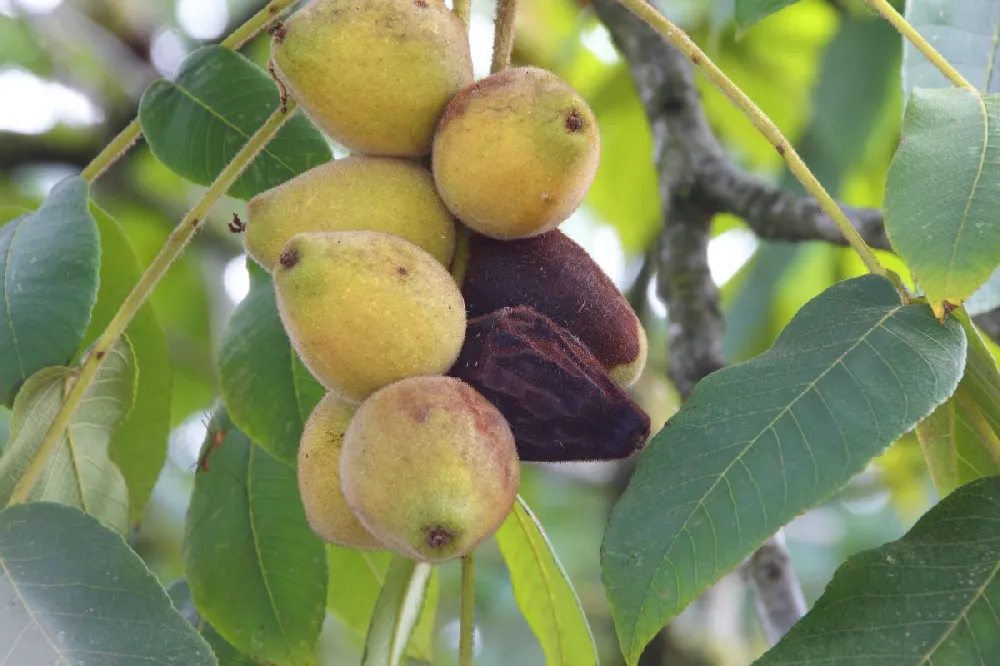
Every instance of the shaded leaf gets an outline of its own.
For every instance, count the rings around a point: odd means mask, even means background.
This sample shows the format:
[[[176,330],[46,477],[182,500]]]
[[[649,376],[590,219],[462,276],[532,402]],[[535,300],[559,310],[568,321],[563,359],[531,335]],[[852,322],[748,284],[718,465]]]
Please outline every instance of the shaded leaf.
[[[314,648],[323,622],[327,575],[323,544],[309,528],[300,500],[294,469],[272,458],[231,423],[224,409],[219,409],[212,421],[203,451],[208,467],[196,473],[195,486],[187,519],[184,558],[185,571],[197,609],[230,644],[251,657],[281,666],[315,663]]]
[[[205,641],[187,625],[147,567],[118,534],[104,528],[95,519],[72,508],[44,502],[18,505],[0,511],[0,595],[5,609],[0,627],[0,645],[4,646],[5,664],[64,664],[68,666],[141,666],[154,662],[179,666],[209,666],[217,663]]]
[[[598,664],[596,645],[577,595],[539,523],[522,499],[518,497],[515,507],[496,534],[497,542],[509,570],[515,597],[522,614],[539,640],[545,654],[547,665],[584,666]]]
[[[7,445],[10,434],[10,427],[11,411],[5,407],[0,406],[0,454],[2,454],[3,450]]]
[[[943,497],[958,487],[978,478],[1000,474],[1000,372],[979,334],[967,317],[959,316],[968,340],[965,373],[954,395],[917,426],[916,431],[935,486]]]
[[[1000,96],[985,96],[959,89],[931,90],[918,89],[911,92],[904,114],[901,143],[892,161],[887,178],[885,200],[885,224],[892,246],[905,261],[939,318],[943,316],[945,302],[958,306],[980,288],[997,268],[1000,255],[1000,222],[994,213],[1000,201]]]
[[[775,531],[803,511],[828,498],[880,452],[951,396],[963,372],[966,344],[961,326],[953,320],[938,324],[924,304],[902,305],[890,282],[872,275],[839,282],[805,305],[764,355],[715,372],[700,382],[686,404],[647,446],[629,486],[615,508],[601,547],[603,576],[624,656],[634,665],[647,641],[702,590],[737,565]]]
[[[87,326],[97,293],[100,250],[97,226],[87,207],[90,185],[75,175],[57,183],[37,211],[15,218],[0,228],[0,272],[3,276],[3,297],[0,301],[0,402],[9,406],[21,383],[44,367],[64,365],[71,361]]]
[[[742,29],[746,29],[758,21],[780,10],[797,2],[797,0],[735,0],[735,17],[737,25]]]
[[[144,135],[156,157],[173,171],[198,184],[209,185],[280,104],[276,84],[266,72],[240,54],[220,46],[214,45],[198,49],[184,59],[173,82],[162,79],[153,82],[142,96],[138,112]],[[319,131],[301,114],[296,114],[277,134],[228,191],[228,195],[241,199],[248,199],[332,158],[329,147]]]
[[[191,597],[190,588],[186,580],[182,579],[169,586],[168,594],[172,603],[190,625],[196,629],[211,647],[220,666],[257,666],[256,662],[240,652],[219,635],[214,629],[198,612]]]
[[[1000,76],[997,71],[1000,59],[996,46],[995,35],[1000,28],[1000,4],[990,0],[975,0],[960,2],[952,0],[908,0],[906,4],[906,18],[920,34],[932,44],[937,51],[973,85],[983,92],[1000,92]],[[908,92],[918,88],[952,88],[951,84],[937,68],[911,44],[907,40],[904,47],[903,76],[904,90]]]
[[[1000,578],[1000,541],[996,527],[1000,520],[1000,477],[993,476],[963,486],[931,509],[902,539],[853,556],[842,565],[813,609],[772,649],[755,663],[761,665],[819,663],[845,666],[862,663],[895,666],[934,664],[993,664],[1000,651]]]
[[[133,349],[138,375],[133,407],[115,430],[110,443],[109,455],[124,477],[129,493],[129,520],[131,524],[137,523],[165,462],[170,423],[171,369],[166,337],[150,305],[146,303],[136,313],[125,333]],[[88,329],[83,338],[82,348],[90,344],[103,332],[139,278],[140,270],[135,252],[118,221],[92,203],[91,208],[100,232],[101,250],[100,286]]]
[[[122,338],[108,354],[91,385],[80,402],[65,433],[50,455],[30,495],[31,500],[57,502],[81,509],[123,533],[128,529],[128,493],[122,474],[108,456],[108,446],[114,430],[132,407],[136,378],[134,355],[126,338]],[[11,441],[4,457],[0,459],[0,501],[7,503],[13,490],[37,454],[75,376],[73,370],[57,367],[44,369],[30,378],[16,399],[10,425]]]
[[[366,640],[362,666],[396,666],[401,663],[404,652],[420,616],[433,567],[429,564],[415,561],[393,554],[382,589],[373,612]]]
[[[233,312],[223,334],[219,355],[220,380],[223,398],[233,421],[254,441],[279,460],[294,465],[304,422],[325,391],[304,367],[291,346],[277,311],[274,288],[268,275],[253,262],[248,260],[248,269],[251,274],[251,291]]]

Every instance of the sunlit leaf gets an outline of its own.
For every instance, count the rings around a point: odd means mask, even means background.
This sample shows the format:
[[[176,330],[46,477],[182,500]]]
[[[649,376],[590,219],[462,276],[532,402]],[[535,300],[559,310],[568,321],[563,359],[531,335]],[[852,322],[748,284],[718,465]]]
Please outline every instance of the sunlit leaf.
[[[799,0],[735,0],[735,17],[737,24],[740,28],[745,29],[749,27],[758,21],[790,5],[794,4]]]
[[[151,663],[208,666],[218,664],[206,642],[186,623],[146,565],[117,534],[103,527],[97,520],[72,508],[46,502],[17,505],[0,511],[0,598],[5,600],[0,632],[5,664],[18,665],[60,664],[67,666],[92,666],[98,664],[138,665]]]
[[[146,303],[136,313],[125,333],[134,351],[138,377],[133,407],[114,431],[109,450],[109,456],[123,474],[129,492],[130,522],[137,524],[165,461],[170,424],[170,402],[171,380],[169,352],[165,335],[150,305]],[[91,209],[99,228],[101,243],[100,287],[89,325],[82,342],[83,350],[100,335],[114,316],[140,276],[139,264],[134,250],[119,223],[102,209],[92,204]]]
[[[421,614],[428,585],[433,567],[426,563],[419,563],[399,555],[393,555],[378,599],[373,612],[366,640],[362,666],[396,666],[401,663],[407,645]]]
[[[209,427],[187,519],[184,558],[185,571],[197,609],[225,640],[250,657],[280,666],[314,665],[314,650],[324,615],[327,575],[323,544],[309,527],[301,504],[294,468],[272,458],[232,424],[224,410],[219,409]]]
[[[139,112],[144,134],[155,156],[179,175],[202,185],[209,185],[263,123],[279,107],[279,96],[275,83],[266,72],[240,54],[220,46],[206,46],[190,54],[182,63],[174,80],[155,80],[142,96]],[[231,196],[246,200],[319,164],[329,161],[332,155],[320,132],[301,114],[296,114],[278,133],[228,191]]]
[[[963,372],[966,344],[961,326],[952,319],[940,325],[924,304],[903,305],[889,281],[870,275],[838,283],[804,306],[767,352],[747,362],[722,369],[701,381],[684,407],[646,447],[628,489],[615,507],[601,548],[603,576],[624,656],[634,665],[647,641],[706,587],[739,564],[769,536],[800,513],[829,497],[889,445],[951,396]]]
[[[3,276],[0,310],[0,403],[10,404],[17,390],[26,379],[42,368],[70,363],[86,328],[97,295],[100,243],[96,223],[88,209],[89,185],[76,175],[57,183],[38,210],[7,222],[0,230],[0,272]]]
[[[928,90],[917,89],[911,92],[904,117],[901,143],[890,167],[886,186],[885,215],[886,229],[894,249],[905,261],[939,317],[943,316],[945,301],[957,306],[977,291],[996,270],[1000,261],[1000,221],[995,214],[1000,200],[1000,96],[985,96],[959,89]]]
[[[254,441],[279,460],[294,464],[304,423],[315,405],[326,392],[302,364],[291,346],[277,311],[274,288],[268,275],[253,262],[247,261],[251,276],[251,291],[231,315],[220,344],[219,361],[222,394],[232,420]]]
[[[107,355],[97,375],[76,409],[68,428],[51,453],[30,494],[31,500],[56,502],[82,509],[124,534],[128,526],[128,492],[122,474],[108,456],[109,443],[116,428],[132,407],[136,381],[135,358],[127,339],[123,338]],[[71,369],[56,367],[44,369],[29,379],[15,401],[10,425],[11,441],[0,463],[0,502],[6,502],[37,454],[75,376]]]
[[[813,609],[771,650],[755,663],[761,666],[822,663],[834,666],[847,666],[861,663],[899,666],[937,664],[992,664],[1000,651],[1000,541],[996,525],[1000,522],[1000,477],[993,476],[964,485],[933,508],[900,540],[854,555],[842,565]]]
[[[512,584],[519,608],[541,644],[548,666],[579,666],[596,665],[598,661],[597,649],[586,618],[576,594],[541,526],[520,496],[513,510],[496,534],[496,539],[511,575]]]

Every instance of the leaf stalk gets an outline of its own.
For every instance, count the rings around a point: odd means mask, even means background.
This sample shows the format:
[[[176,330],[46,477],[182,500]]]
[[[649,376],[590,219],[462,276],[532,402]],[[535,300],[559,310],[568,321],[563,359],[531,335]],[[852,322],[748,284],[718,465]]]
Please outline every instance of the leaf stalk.
[[[474,557],[471,553],[461,558],[461,604],[459,654],[459,666],[471,666],[473,657],[475,624],[474,613],[475,590],[474,581]]]
[[[45,468],[46,462],[62,438],[86,392],[92,384],[105,357],[121,336],[139,309],[145,302],[171,265],[182,253],[188,243],[203,224],[207,214],[216,201],[222,197],[263,148],[294,113],[296,107],[294,101],[289,100],[286,114],[279,109],[274,112],[240,150],[183,218],[170,235],[158,254],[149,265],[78,369],[76,378],[46,434],[39,449],[11,494],[9,505],[26,502]]]
[[[495,33],[494,46],[491,67],[491,73],[497,73],[507,68],[510,63],[515,35],[515,22],[517,7],[517,0],[498,0],[495,24]]]
[[[81,177],[89,183],[93,183],[130,150],[140,140],[142,131],[139,119],[136,117],[117,135],[109,143],[81,172]],[[219,44],[226,48],[237,50],[273,21],[286,8],[296,0],[272,0]]]
[[[644,0],[619,0],[620,3],[658,33],[702,71],[751,121],[759,132],[766,138],[783,158],[794,176],[800,181],[807,192],[815,198],[821,207],[830,217],[871,273],[890,279],[899,290],[902,286],[896,276],[890,275],[835,201],[819,182],[775,124],[690,38],[686,33],[662,15]]]
[[[960,88],[967,89],[979,95],[980,91],[976,88],[966,79],[886,0],[867,0],[869,6],[884,19],[927,58],[951,83]]]

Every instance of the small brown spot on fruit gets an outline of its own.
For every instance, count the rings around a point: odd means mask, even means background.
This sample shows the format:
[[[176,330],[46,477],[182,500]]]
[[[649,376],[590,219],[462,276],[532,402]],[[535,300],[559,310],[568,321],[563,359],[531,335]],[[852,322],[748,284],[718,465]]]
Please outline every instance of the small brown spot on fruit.
[[[584,123],[582,115],[574,108],[567,113],[565,117],[564,124],[567,130],[571,132],[577,132],[583,129]]]
[[[397,266],[396,270],[397,274],[401,276],[405,276],[408,274],[408,270],[403,266]]]
[[[437,550],[445,547],[453,541],[454,535],[447,529],[439,525],[424,528],[427,536],[427,543],[430,548]]]
[[[105,352],[103,351],[97,351],[95,355],[95,356],[98,361],[102,360],[105,356]]]
[[[418,7],[424,9],[428,8],[429,4],[426,0],[415,0],[414,4]]]
[[[281,253],[279,260],[281,266],[287,269],[291,269],[298,263],[300,256],[296,249],[290,249]]]

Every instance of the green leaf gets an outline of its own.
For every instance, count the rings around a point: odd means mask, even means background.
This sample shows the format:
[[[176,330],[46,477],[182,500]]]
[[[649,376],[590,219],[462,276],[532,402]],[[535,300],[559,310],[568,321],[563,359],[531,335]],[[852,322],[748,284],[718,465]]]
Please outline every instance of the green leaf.
[[[144,135],[153,153],[161,162],[181,176],[201,185],[209,185],[264,122],[279,107],[279,97],[275,83],[266,72],[240,54],[219,45],[202,47],[190,54],[181,64],[174,81],[161,79],[153,82],[140,99],[139,113]],[[237,199],[247,199],[333,158],[323,135],[301,113],[287,123],[227,192]]]
[[[358,638],[364,639],[371,621],[374,609],[384,583],[392,554],[387,551],[360,551],[327,544],[327,557],[330,579],[327,594],[327,609]],[[438,602],[438,576],[436,568],[431,576],[419,621],[413,631],[407,651],[408,656],[427,662],[433,661],[433,641],[434,619]]]
[[[113,431],[132,407],[136,378],[134,355],[127,339],[123,338],[109,353],[73,415],[69,427],[49,457],[30,495],[31,500],[56,502],[82,509],[124,534],[128,528],[128,493],[122,474],[108,456],[108,447]],[[75,376],[73,370],[57,367],[44,369],[29,379],[15,401],[11,422],[11,441],[4,457],[0,459],[0,502],[7,503],[12,492],[36,455]]]
[[[885,210],[886,230],[893,247],[905,261],[940,319],[944,314],[944,302],[959,305],[979,289],[997,268],[1000,255],[1000,224],[994,210],[1000,205],[1000,162],[991,156],[1000,149],[1000,96],[984,96],[961,89],[931,90],[917,89],[911,93],[904,114],[901,143],[891,163],[886,183]]]
[[[796,3],[798,0],[735,0],[735,16],[736,22],[739,28],[745,30],[760,20],[786,7]]]
[[[1000,77],[997,72],[1000,61],[1000,54],[997,50],[995,35],[1000,29],[1000,5],[991,0],[969,0],[962,2],[950,2],[942,0],[908,0],[906,4],[906,18],[920,34],[932,44],[935,49],[973,85],[983,92],[1000,92]],[[908,92],[918,88],[951,88],[952,84],[907,40],[904,49],[903,74],[904,90]]]
[[[497,542],[510,572],[515,597],[523,615],[542,646],[548,666],[580,666],[595,665],[599,662],[596,645],[578,598],[566,573],[562,567],[541,526],[524,501],[519,496],[515,507],[496,534]]]
[[[976,329],[965,316],[960,318],[968,340],[966,371],[954,395],[915,428],[936,488],[942,496],[975,479],[1000,474],[1000,371]]]
[[[222,336],[219,355],[220,379],[223,398],[233,421],[254,441],[276,458],[294,465],[303,426],[313,408],[326,392],[301,363],[291,346],[277,311],[274,289],[268,275],[248,259],[248,269],[251,273],[251,290],[233,312]]]
[[[145,564],[126,544],[121,536],[102,527],[95,519],[72,508],[50,503],[29,503],[6,508],[0,514],[0,598],[5,598],[3,620],[0,624],[0,643],[4,650],[6,664],[60,664],[68,666],[96,666],[103,663],[127,666],[155,663],[207,666],[217,663],[205,641],[187,625]]]
[[[815,663],[835,665],[874,664],[893,666],[936,664],[993,664],[1000,651],[1000,578],[1000,541],[996,527],[1000,522],[1000,477],[989,477],[961,487],[933,508],[900,540],[852,556],[838,570],[826,590],[810,612],[770,651],[755,663],[761,666]]]
[[[129,491],[130,523],[138,522],[166,459],[167,443],[170,427],[171,370],[166,337],[150,305],[146,303],[137,312],[125,333],[134,351],[138,377],[133,407],[114,431],[109,448],[110,457],[122,473]],[[101,241],[100,286],[88,329],[83,338],[82,349],[92,343],[105,329],[139,278],[141,273],[135,251],[118,222],[102,209],[92,204],[91,210],[97,222]]]
[[[963,372],[966,344],[962,328],[953,318],[938,324],[924,304],[902,305],[893,286],[882,278],[866,276],[838,283],[804,305],[767,352],[744,363],[719,370],[701,381],[686,404],[646,447],[628,488],[613,511],[602,547],[602,574],[623,653],[633,665],[648,641],[706,587],[739,564],[769,536],[800,513],[829,497],[885,448],[951,396]]]
[[[3,297],[0,303],[0,402],[9,405],[21,384],[30,376],[45,367],[67,364],[71,361],[87,326],[97,293],[100,250],[97,226],[87,208],[89,186],[83,179],[73,176],[57,183],[38,210],[10,221],[0,229],[0,270],[3,276]]]
[[[196,629],[211,647],[217,659],[220,666],[257,666],[256,662],[240,652],[219,635],[211,625],[198,612],[191,597],[190,588],[186,580],[182,579],[169,586],[168,594],[172,603],[190,625]]]
[[[231,423],[224,409],[217,410],[204,445],[203,456],[208,456],[208,468],[198,471],[187,520],[184,554],[185,571],[197,609],[227,641],[244,654],[281,666],[315,663],[314,649],[324,616],[327,575],[323,544],[308,526],[299,495],[294,469],[272,458]]]
[[[400,664],[406,647],[422,612],[425,597],[433,568],[429,563],[419,563],[394,553],[371,619],[361,666],[396,666]]]

